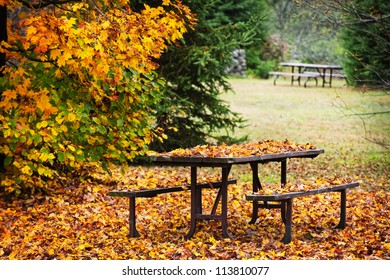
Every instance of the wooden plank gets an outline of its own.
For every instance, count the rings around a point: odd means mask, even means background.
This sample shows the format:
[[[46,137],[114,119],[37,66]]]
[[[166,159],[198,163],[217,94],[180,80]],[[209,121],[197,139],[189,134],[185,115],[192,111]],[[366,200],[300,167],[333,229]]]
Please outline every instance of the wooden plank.
[[[323,64],[312,64],[308,63],[290,62],[281,62],[280,65],[283,66],[297,67],[308,68],[314,68],[329,69],[340,70],[344,69],[339,65]]]
[[[331,73],[327,73],[323,74],[320,74],[320,78],[322,76],[336,78],[346,78],[346,76],[344,74],[340,73],[335,73],[329,74]],[[317,72],[315,72],[306,71],[302,73],[306,74],[310,74],[315,73]]]
[[[285,76],[304,77],[320,77],[320,74],[318,73],[313,72],[309,73],[298,73],[284,72],[280,72],[270,71],[272,72],[267,72],[271,75],[281,76]]]
[[[163,163],[199,163],[203,161],[203,157],[199,156],[155,156],[152,156],[148,157],[148,159],[153,162],[158,163],[162,162]]]

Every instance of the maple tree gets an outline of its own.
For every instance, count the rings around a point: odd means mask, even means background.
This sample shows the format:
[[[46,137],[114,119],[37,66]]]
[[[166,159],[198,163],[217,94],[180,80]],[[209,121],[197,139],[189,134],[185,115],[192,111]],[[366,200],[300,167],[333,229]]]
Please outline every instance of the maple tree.
[[[160,151],[167,151],[181,147],[192,147],[200,144],[228,142],[232,143],[246,140],[246,136],[239,138],[234,132],[237,128],[244,127],[245,119],[239,114],[233,112],[228,104],[222,100],[222,96],[232,90],[226,69],[232,65],[234,50],[252,44],[257,40],[258,26],[264,20],[252,17],[259,10],[254,10],[252,5],[250,11],[243,9],[250,5],[246,3],[244,8],[241,3],[247,0],[229,1],[234,7],[236,14],[243,16],[227,22],[216,20],[224,12],[220,9],[223,1],[207,0],[188,0],[184,3],[190,7],[191,11],[197,15],[198,22],[193,29],[184,34],[183,44],[169,46],[168,50],[159,60],[160,66],[157,71],[167,82],[164,88],[164,99],[154,105],[159,127],[164,129],[168,137],[164,142],[153,141],[151,145],[152,149]],[[132,2],[132,6],[136,3],[153,3],[153,0],[138,0]]]
[[[18,19],[7,25],[8,40],[1,43],[0,52],[6,55],[8,64],[1,69],[4,77],[0,77],[0,124],[0,153],[5,156],[4,162],[6,170],[1,176],[1,186],[6,193],[20,194],[24,190],[33,191],[37,188],[48,187],[47,181],[59,176],[73,173],[91,163],[106,166],[111,162],[126,162],[143,153],[152,139],[165,137],[162,129],[156,129],[151,112],[151,105],[159,100],[164,81],[154,72],[158,66],[155,62],[161,55],[168,45],[177,42],[196,20],[189,9],[179,1],[164,0],[156,7],[146,6],[136,13],[131,9],[128,0],[112,1],[62,1],[26,2],[15,0],[0,0],[0,5],[13,11]],[[18,10],[23,4],[29,8],[27,12]]]

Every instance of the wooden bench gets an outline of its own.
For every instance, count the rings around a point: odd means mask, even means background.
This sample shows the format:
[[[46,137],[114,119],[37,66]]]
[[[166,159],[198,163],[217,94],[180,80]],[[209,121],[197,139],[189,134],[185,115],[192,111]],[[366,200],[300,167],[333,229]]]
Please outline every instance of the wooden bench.
[[[292,202],[294,198],[324,193],[329,192],[340,192],[340,223],[334,228],[339,228],[344,229],[346,226],[346,190],[348,189],[357,187],[360,184],[357,182],[353,182],[349,183],[336,185],[303,191],[293,192],[280,194],[270,195],[264,195],[255,193],[246,195],[246,199],[255,203],[257,200],[257,205],[254,204],[253,211],[257,211],[260,208],[267,208],[265,209],[277,208],[281,209],[281,215],[283,222],[285,226],[285,233],[282,241],[286,244],[290,243],[292,239]],[[254,223],[256,221],[252,219],[250,223]],[[272,203],[267,202],[278,202],[278,204]]]
[[[324,77],[325,75],[325,77],[340,78],[345,79],[347,78],[345,74],[341,73],[335,73],[329,74],[331,73],[325,73]],[[305,74],[319,74],[316,72],[304,71],[306,72],[302,72]]]
[[[272,71],[268,73],[275,76],[273,84],[276,85],[276,80],[281,76],[288,77],[292,77],[291,83],[293,84],[294,81],[299,81],[298,82],[299,86],[300,84],[300,78],[306,78],[305,82],[304,83],[304,87],[306,87],[307,82],[311,79],[309,78],[314,78],[316,82],[316,86],[318,85],[318,81],[317,78],[321,76],[320,75],[319,73],[311,72],[300,73],[282,72],[276,72]],[[298,78],[295,80],[294,79],[294,78]]]
[[[136,228],[136,198],[148,198],[155,197],[160,194],[178,192],[192,189],[190,185],[184,186],[166,187],[151,189],[137,190],[129,191],[125,190],[117,191],[110,191],[109,194],[110,196],[119,197],[125,197],[129,198],[129,237],[139,237],[140,235]],[[220,188],[223,182],[219,181],[217,182],[213,182],[201,184],[197,184],[197,188],[201,189],[208,188]],[[216,200],[211,213],[215,214],[221,195],[219,191]],[[236,180],[232,179],[228,180],[228,184],[235,184]]]
[[[338,78],[345,79],[348,77],[346,76],[342,73],[332,73],[332,75],[329,73],[325,73],[325,77],[329,77],[332,76],[332,78]],[[312,72],[307,71],[303,72],[303,74],[319,74],[316,72]]]

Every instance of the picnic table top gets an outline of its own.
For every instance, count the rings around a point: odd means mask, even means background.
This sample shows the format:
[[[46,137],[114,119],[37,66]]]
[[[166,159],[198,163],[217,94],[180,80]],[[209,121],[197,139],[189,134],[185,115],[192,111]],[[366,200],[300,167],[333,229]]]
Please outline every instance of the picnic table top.
[[[290,62],[281,62],[280,65],[283,66],[289,66],[300,67],[313,68],[332,69],[342,70],[342,66],[338,65],[330,64],[312,64],[308,63]]]
[[[182,165],[191,164],[207,165],[210,164],[239,164],[260,162],[280,161],[289,158],[313,158],[325,152],[323,149],[309,149],[311,150],[295,151],[276,153],[270,153],[258,155],[244,156],[225,156],[221,157],[205,156],[192,156],[158,155],[154,155],[148,156],[149,160],[155,163],[161,163],[184,164]]]

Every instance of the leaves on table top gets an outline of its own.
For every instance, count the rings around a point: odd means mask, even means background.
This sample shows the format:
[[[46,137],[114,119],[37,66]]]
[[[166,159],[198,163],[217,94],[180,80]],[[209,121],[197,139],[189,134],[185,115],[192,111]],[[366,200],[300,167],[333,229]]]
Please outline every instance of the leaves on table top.
[[[289,140],[281,141],[268,140],[262,141],[249,143],[228,145],[223,143],[219,145],[200,145],[193,148],[184,149],[180,148],[169,152],[155,154],[157,155],[178,156],[183,156],[188,157],[192,156],[211,157],[227,157],[250,156],[256,156],[266,154],[281,153],[297,151],[303,151],[312,149],[316,149],[317,147],[310,143],[304,144],[297,144]]]

